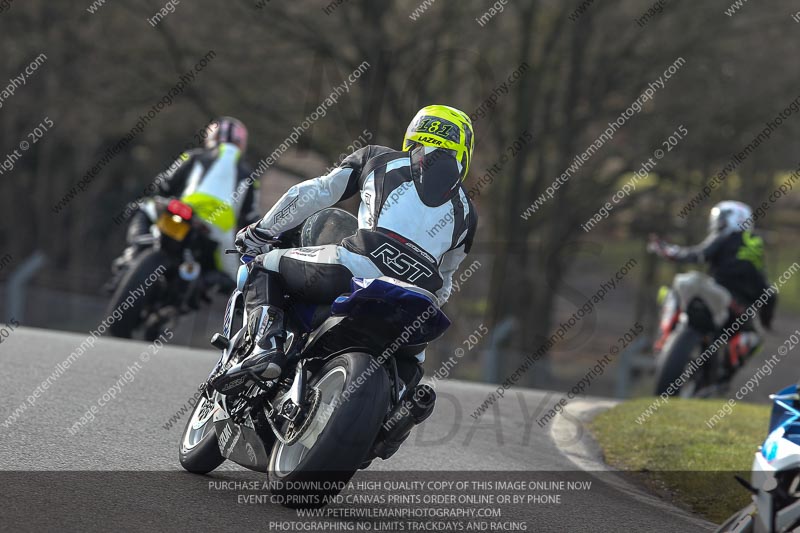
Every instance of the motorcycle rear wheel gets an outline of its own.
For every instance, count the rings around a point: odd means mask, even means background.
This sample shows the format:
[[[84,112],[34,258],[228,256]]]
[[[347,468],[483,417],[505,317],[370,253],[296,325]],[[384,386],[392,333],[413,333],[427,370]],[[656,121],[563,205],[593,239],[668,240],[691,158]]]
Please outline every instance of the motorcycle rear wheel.
[[[273,448],[270,459],[269,474],[273,493],[282,496],[281,503],[288,507],[319,507],[326,504],[323,498],[336,495],[360,467],[371,450],[388,410],[390,391],[388,376],[382,367],[368,369],[377,362],[371,355],[363,353],[349,353],[337,357],[328,362],[311,379],[309,385],[319,388],[321,395],[319,409],[305,434],[298,442],[289,446],[278,441]],[[352,392],[347,399],[342,398],[342,393],[349,388]],[[301,491],[295,482],[305,482]]]

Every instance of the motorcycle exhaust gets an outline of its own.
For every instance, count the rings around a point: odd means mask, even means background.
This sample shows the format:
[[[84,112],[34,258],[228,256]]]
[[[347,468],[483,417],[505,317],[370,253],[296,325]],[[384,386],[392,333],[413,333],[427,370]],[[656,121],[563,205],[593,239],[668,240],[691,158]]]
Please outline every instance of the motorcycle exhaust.
[[[373,454],[385,460],[393,455],[407,438],[414,426],[421,423],[429,417],[433,411],[436,397],[435,391],[430,386],[422,384],[409,391],[411,397],[399,403],[391,412],[383,425],[376,444],[373,449]]]
[[[420,424],[432,414],[436,398],[435,390],[431,387],[425,384],[416,386],[412,397],[412,401],[414,405],[412,409],[412,414],[415,424]]]

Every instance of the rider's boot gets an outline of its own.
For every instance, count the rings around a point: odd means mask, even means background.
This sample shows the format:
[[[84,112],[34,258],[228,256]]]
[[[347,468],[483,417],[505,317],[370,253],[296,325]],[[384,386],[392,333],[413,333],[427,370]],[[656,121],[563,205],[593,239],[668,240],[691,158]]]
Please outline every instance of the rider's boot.
[[[285,333],[284,324],[284,312],[275,306],[265,305],[253,310],[253,319],[250,329],[253,341],[253,349],[252,353],[218,377],[212,379],[211,386],[220,392],[229,393],[245,383],[247,375],[262,379],[271,380],[279,377],[286,362],[286,356],[284,352]]]
[[[739,368],[745,364],[749,359],[751,355],[755,353],[760,347],[761,343],[761,337],[756,331],[743,331],[734,336],[729,343],[728,347],[730,363],[733,369]]]
[[[247,369],[266,379],[274,379],[280,376],[286,361],[284,346],[286,335],[284,324],[284,312],[275,306],[267,305],[255,311],[260,315],[260,322],[254,340],[255,345],[253,351],[241,364],[243,369]]]

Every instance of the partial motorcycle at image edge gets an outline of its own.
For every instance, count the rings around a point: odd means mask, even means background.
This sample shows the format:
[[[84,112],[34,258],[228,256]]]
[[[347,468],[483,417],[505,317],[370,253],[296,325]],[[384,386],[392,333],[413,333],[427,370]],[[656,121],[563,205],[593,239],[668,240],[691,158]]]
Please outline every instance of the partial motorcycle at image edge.
[[[280,502],[290,507],[312,507],[326,505],[325,497],[337,495],[357,470],[367,468],[375,458],[391,458],[416,425],[424,421],[432,413],[436,392],[426,384],[404,383],[398,368],[405,358],[412,358],[447,329],[451,322],[439,308],[434,294],[390,277],[371,279],[352,278],[352,293],[340,295],[330,306],[317,306],[291,300],[286,313],[286,364],[278,380],[265,380],[251,373],[221,386],[224,390],[213,390],[214,378],[248,356],[254,348],[255,321],[247,316],[243,291],[254,258],[243,254],[237,282],[228,302],[221,334],[214,335],[211,343],[223,353],[208,378],[181,437],[179,456],[182,467],[198,475],[212,471],[227,459],[254,471],[268,473],[272,493],[285,498]],[[308,231],[309,221],[303,224],[292,242],[272,242],[276,247],[304,247],[338,242],[357,229],[356,219],[350,215],[351,225],[337,222],[333,232]],[[341,212],[332,208],[314,216],[316,225],[327,213]],[[295,482],[308,482],[301,491]]]
[[[717,533],[783,533],[797,530],[800,526],[800,411],[798,407],[800,400],[797,385],[792,385],[769,397],[773,402],[767,438],[755,453],[750,482],[738,477],[736,478],[752,495],[752,503],[737,512],[717,529]]]
[[[741,330],[718,349],[709,349],[720,337],[723,328],[744,311],[735,301],[729,292],[704,273],[695,271],[676,275],[671,287],[662,287],[659,297],[661,304],[659,328],[660,336],[653,347],[656,360],[656,375],[655,394],[686,397],[709,397],[724,393],[733,375],[758,348],[760,326],[757,319],[749,319]],[[680,376],[691,367],[693,362],[697,362],[687,379]],[[705,351],[710,350],[705,361],[700,360]]]
[[[234,282],[215,267],[217,246],[208,223],[189,205],[177,199],[157,196],[145,200],[141,208],[150,220],[150,232],[136,238],[136,242],[113,264],[114,277],[107,287],[113,291],[107,310],[107,317],[116,312],[122,316],[109,326],[110,335],[128,339],[141,327],[145,340],[151,341],[157,338],[165,328],[172,327],[179,317],[199,309],[201,302],[211,302],[207,293],[211,288],[229,293]]]

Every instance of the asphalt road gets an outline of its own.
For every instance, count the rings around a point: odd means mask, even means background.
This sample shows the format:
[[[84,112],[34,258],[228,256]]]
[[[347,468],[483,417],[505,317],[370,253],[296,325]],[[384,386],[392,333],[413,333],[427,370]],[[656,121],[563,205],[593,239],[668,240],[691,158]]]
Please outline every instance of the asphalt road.
[[[142,364],[116,392],[116,397],[96,411],[94,420],[75,430],[78,419],[122,378],[148,347],[141,342],[102,339],[69,367],[11,423],[8,418],[83,340],[84,336],[22,327],[0,345],[0,530],[28,531],[71,530],[236,530],[249,529],[294,531],[377,529],[376,523],[342,518],[316,529],[301,529],[296,512],[271,503],[249,504],[240,502],[236,493],[215,487],[214,482],[241,479],[244,470],[228,462],[207,477],[183,473],[177,460],[177,444],[187,416],[168,430],[163,426],[186,403],[215,361],[214,352],[166,346]],[[387,462],[377,461],[368,472],[359,473],[353,480],[436,479],[455,477],[472,480],[521,479],[560,481],[581,479],[593,482],[589,490],[561,490],[558,502],[537,502],[503,506],[502,520],[525,525],[527,531],[615,531],[682,532],[708,530],[702,522],[667,504],[656,504],[607,482],[607,474],[582,472],[559,451],[572,442],[555,442],[548,429],[534,422],[559,397],[552,393],[522,389],[508,395],[477,422],[469,415],[493,388],[484,385],[442,380],[437,387],[439,398],[434,415],[414,432],[401,450]],[[343,502],[339,509],[357,509],[361,505]],[[586,438],[576,422],[574,439]],[[355,488],[352,493],[372,494],[372,490]],[[246,479],[259,479],[263,475],[251,473]]]

